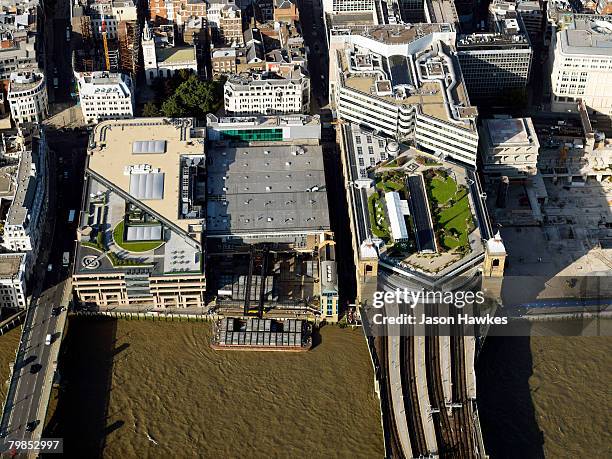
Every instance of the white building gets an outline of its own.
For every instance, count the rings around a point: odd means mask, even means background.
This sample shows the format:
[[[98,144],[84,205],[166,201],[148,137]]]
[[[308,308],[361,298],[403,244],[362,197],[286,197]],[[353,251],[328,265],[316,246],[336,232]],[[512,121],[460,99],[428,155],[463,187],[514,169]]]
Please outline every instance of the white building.
[[[483,164],[483,171],[490,176],[507,176],[511,178],[525,178],[536,174],[539,150],[540,146],[533,123],[530,118],[512,118],[508,119],[483,119],[480,131],[481,153]]]
[[[195,45],[191,46],[172,46],[157,39],[148,23],[149,22],[145,22],[142,40],[142,45],[145,75],[147,84],[150,85],[155,78],[169,78],[180,70],[184,69],[196,74],[198,70],[197,54]]]
[[[224,100],[226,113],[234,115],[262,114],[267,115],[278,114],[307,113],[310,105],[310,79],[302,71],[301,66],[296,67],[283,75],[271,72],[256,73],[249,76],[233,76],[228,79],[224,87]]]
[[[40,122],[48,116],[48,98],[47,94],[44,74],[37,72],[27,73],[14,73],[10,75],[8,94],[8,99],[12,118],[17,125],[26,122]]]
[[[0,310],[3,308],[17,308],[22,309],[27,307],[26,278],[25,268],[26,253],[2,253],[0,256]]]
[[[337,117],[344,121],[360,124],[402,141],[410,141],[423,150],[442,157],[449,157],[475,166],[478,146],[478,135],[475,122],[477,111],[471,105],[459,71],[450,53],[449,43],[453,43],[455,34],[447,24],[421,24],[419,28],[408,26],[378,26],[372,27],[356,26],[331,29],[330,46],[330,95]]]
[[[551,77],[552,98],[551,105],[553,110],[562,112],[569,111],[577,111],[577,100],[583,99],[589,111],[595,111],[607,115],[612,115],[612,80],[610,76],[612,72],[612,16],[580,15],[575,15],[573,21],[564,29],[560,31],[554,37],[550,48],[554,50]]]
[[[325,13],[340,12],[353,12],[370,11],[374,10],[374,0],[323,0],[323,10]]]
[[[97,72],[91,73],[82,73],[78,80],[80,101],[84,119],[88,123],[97,123],[106,119],[124,119],[133,117],[134,97],[132,80],[129,76],[121,73]]]
[[[48,179],[47,146],[44,131],[34,126],[31,131],[20,131],[20,140],[18,146],[20,150],[19,161],[14,177],[14,194],[4,224],[4,232],[1,245],[9,251],[26,253],[26,273],[30,273],[35,263],[41,244],[45,224],[45,220],[48,204]]]

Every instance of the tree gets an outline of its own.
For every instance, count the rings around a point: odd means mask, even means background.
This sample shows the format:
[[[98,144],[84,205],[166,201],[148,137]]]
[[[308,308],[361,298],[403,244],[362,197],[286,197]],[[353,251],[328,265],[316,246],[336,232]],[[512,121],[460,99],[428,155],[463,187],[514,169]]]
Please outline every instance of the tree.
[[[161,109],[163,116],[172,118],[184,116],[184,111],[177,97],[173,96],[169,98],[162,104]]]
[[[143,113],[142,113],[144,117],[156,117],[160,116],[160,111],[154,102],[148,102],[144,105],[143,109]]]

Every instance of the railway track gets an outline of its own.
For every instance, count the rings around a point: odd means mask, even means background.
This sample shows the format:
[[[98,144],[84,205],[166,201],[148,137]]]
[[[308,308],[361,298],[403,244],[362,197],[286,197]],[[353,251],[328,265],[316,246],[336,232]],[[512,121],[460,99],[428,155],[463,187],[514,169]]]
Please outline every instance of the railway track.
[[[402,388],[404,400],[404,406],[408,423],[408,427],[413,454],[416,457],[429,455],[419,408],[419,403],[414,362],[414,336],[402,336],[400,340],[401,346],[401,362],[402,366],[401,370],[402,384]]]
[[[405,459],[399,440],[399,436],[396,425],[393,408],[391,404],[391,390],[389,382],[388,373],[389,364],[388,360],[387,337],[378,337],[379,353],[379,361],[384,366],[381,370],[381,398],[381,402],[385,409],[382,410],[383,414],[383,424],[388,431],[385,435],[386,447],[386,454],[391,457],[401,459]]]
[[[451,357],[453,373],[453,401],[461,403],[461,407],[452,412],[456,422],[455,430],[459,431],[459,437],[463,454],[461,457],[475,457],[476,446],[474,442],[474,437],[471,402],[468,398],[465,375],[465,354],[463,328],[458,326],[453,328],[453,336],[451,336],[451,346],[452,352]]]

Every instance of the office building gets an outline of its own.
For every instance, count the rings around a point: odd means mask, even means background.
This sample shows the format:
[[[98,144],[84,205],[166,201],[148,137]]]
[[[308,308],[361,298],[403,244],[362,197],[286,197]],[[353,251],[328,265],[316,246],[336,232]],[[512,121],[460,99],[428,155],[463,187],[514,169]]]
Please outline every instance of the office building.
[[[274,246],[275,250],[313,252],[325,238],[330,229],[322,150],[321,146],[315,143],[288,144],[281,141],[263,141],[253,142],[249,145],[229,139],[223,142],[215,142],[209,146],[206,185],[207,192],[206,233],[208,240],[224,246],[224,251],[247,244],[265,243]]]
[[[40,46],[37,42],[38,22],[38,3],[29,1],[11,1],[3,3],[5,7],[2,13],[0,32],[0,80],[9,80],[12,73],[25,73],[38,72],[40,58],[36,53]]]
[[[420,24],[416,26],[378,26],[374,27],[356,26],[331,29],[330,46],[330,94],[337,117],[344,121],[359,124],[385,135],[403,141],[412,143],[421,149],[442,157],[450,157],[471,165],[476,163],[478,136],[475,123],[477,112],[476,108],[471,106],[458,66],[448,43],[452,43],[454,32],[448,24]]]
[[[118,73],[98,72],[83,73],[78,77],[79,94],[83,116],[86,123],[97,123],[106,119],[115,119],[132,118],[134,114],[134,89],[131,78],[126,75]]]
[[[4,183],[5,191],[1,199],[10,201],[4,224],[4,229],[1,244],[5,249],[14,252],[25,253],[25,271],[27,277],[32,272],[42,244],[48,206],[48,156],[47,145],[44,131],[36,125],[26,124],[19,128],[16,134],[10,138],[4,137],[2,155],[5,160],[9,158],[17,162],[17,167],[9,167],[10,179]]]
[[[374,8],[374,0],[323,0],[323,11],[326,13],[347,12],[351,12],[372,11]]]
[[[219,118],[212,114],[207,114],[207,139],[213,142],[231,140],[242,142],[294,142],[319,144],[321,136],[321,127],[318,115],[313,116],[300,114],[292,115],[269,116],[225,117]]]
[[[481,153],[484,173],[491,177],[507,176],[511,178],[526,178],[536,174],[539,150],[540,146],[533,123],[530,118],[509,118],[505,119],[488,119],[482,120],[482,125],[480,129]]]
[[[562,112],[571,111],[577,111],[577,100],[583,100],[589,111],[601,113],[608,116],[612,115],[612,81],[609,76],[612,69],[612,19],[608,16],[584,15],[574,15],[573,19],[570,24],[555,35],[551,47],[553,51],[553,62],[551,76],[552,99],[551,104],[553,110]]]
[[[202,185],[205,172],[205,131],[195,127],[193,119],[179,119],[147,118],[128,120],[109,120],[101,122],[93,130],[87,159],[85,187],[77,235],[78,240],[73,275],[73,285],[80,302],[102,306],[115,305],[149,305],[157,307],[204,307],[205,275],[205,257],[203,244],[205,191]]]
[[[479,101],[501,97],[524,89],[529,81],[532,58],[532,48],[521,18],[516,12],[514,5],[501,1],[496,1],[490,5],[490,19],[491,31],[457,36],[456,49],[466,87],[471,99]]]
[[[36,122],[40,122],[47,117],[49,111],[48,106],[48,99],[44,74],[37,72],[29,73],[14,73],[10,75],[9,85],[7,98],[9,103],[12,119],[18,125],[23,123]]]
[[[237,115],[263,114],[267,115],[278,114],[303,113],[308,112],[310,103],[310,80],[300,66],[292,66],[288,69],[280,69],[280,73],[270,72],[254,73],[250,75],[239,75],[231,76],[224,85],[224,97],[225,109],[228,114]]]
[[[27,307],[27,299],[26,280],[25,265],[26,255],[23,253],[2,253],[0,256],[0,311],[4,308],[22,309]]]

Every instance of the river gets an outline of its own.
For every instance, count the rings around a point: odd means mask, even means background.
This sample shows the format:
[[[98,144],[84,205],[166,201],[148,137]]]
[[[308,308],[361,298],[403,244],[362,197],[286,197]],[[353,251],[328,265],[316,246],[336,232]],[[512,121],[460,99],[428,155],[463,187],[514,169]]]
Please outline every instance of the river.
[[[478,403],[486,448],[492,458],[586,458],[612,458],[612,440],[610,432],[610,415],[612,411],[610,384],[612,377],[612,337],[555,337],[536,336],[532,337],[488,337],[477,364]]]

